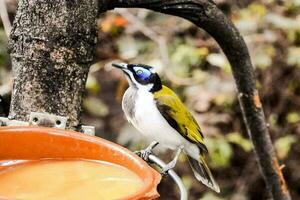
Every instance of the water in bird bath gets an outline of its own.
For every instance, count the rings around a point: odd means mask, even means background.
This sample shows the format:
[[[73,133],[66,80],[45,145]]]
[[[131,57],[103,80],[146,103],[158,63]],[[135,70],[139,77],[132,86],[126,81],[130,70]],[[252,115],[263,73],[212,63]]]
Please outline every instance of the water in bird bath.
[[[0,171],[0,197],[6,197],[14,199],[26,200],[43,199],[51,200],[62,199],[69,199],[76,200],[87,199],[92,200],[107,199],[119,199],[133,194],[143,186],[143,182],[140,177],[133,172],[123,167],[118,165],[100,161],[86,160],[61,160],[54,159],[50,160],[30,161],[10,161],[0,162],[0,166],[10,165]]]

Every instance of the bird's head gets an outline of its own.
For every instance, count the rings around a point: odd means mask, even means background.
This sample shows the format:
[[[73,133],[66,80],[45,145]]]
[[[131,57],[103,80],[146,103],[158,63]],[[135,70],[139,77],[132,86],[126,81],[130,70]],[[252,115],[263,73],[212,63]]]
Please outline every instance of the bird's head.
[[[112,65],[117,68],[121,69],[125,74],[130,86],[138,89],[147,90],[150,92],[154,92],[159,90],[162,88],[162,84],[159,76],[155,71],[153,67],[147,65],[141,64],[135,64],[117,63],[113,63]]]

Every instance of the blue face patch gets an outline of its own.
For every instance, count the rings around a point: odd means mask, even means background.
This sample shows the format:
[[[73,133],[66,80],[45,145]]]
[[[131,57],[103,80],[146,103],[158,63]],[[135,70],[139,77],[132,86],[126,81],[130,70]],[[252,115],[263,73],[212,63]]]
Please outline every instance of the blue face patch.
[[[135,67],[133,68],[137,77],[142,80],[146,80],[149,79],[150,75],[151,77],[151,72],[147,69],[140,67]]]

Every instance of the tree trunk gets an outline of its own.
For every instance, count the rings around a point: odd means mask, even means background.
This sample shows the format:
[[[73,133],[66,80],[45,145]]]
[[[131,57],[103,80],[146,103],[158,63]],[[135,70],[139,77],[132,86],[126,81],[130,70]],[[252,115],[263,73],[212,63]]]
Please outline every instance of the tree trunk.
[[[98,13],[96,0],[76,0],[72,1],[66,0],[20,0],[16,16],[10,38],[9,48],[12,62],[14,83],[10,112],[10,117],[19,120],[28,121],[30,112],[45,112],[56,115],[65,116],[69,118],[68,128],[79,126],[80,121],[81,105],[83,93],[88,72],[94,54],[96,38],[96,28],[95,21]]]

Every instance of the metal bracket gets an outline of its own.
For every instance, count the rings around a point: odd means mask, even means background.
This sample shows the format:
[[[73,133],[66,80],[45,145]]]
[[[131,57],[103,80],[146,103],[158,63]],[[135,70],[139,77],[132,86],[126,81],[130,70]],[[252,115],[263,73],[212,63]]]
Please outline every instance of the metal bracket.
[[[49,127],[64,129],[66,128],[68,118],[67,117],[59,116],[51,114],[45,113],[31,112],[30,114],[29,125],[33,125]]]
[[[188,194],[186,189],[181,179],[176,173],[173,169],[169,170],[168,169],[167,173],[174,181],[178,187],[178,188],[180,192],[180,200],[187,200],[188,198]],[[151,153],[146,156],[147,157],[140,156],[142,159],[148,163],[153,163],[159,167],[161,169],[165,169],[167,166],[166,162],[165,164],[159,157],[158,158],[155,154]]]
[[[168,175],[172,178],[178,187],[178,188],[180,192],[180,200],[187,200],[188,198],[188,194],[186,189],[181,179],[176,173],[173,169],[167,171]],[[159,158],[153,154],[150,154],[148,158],[150,162],[154,163],[162,169],[164,169],[167,165]]]
[[[82,125],[81,128],[80,132],[81,132],[88,135],[95,136],[95,127],[94,126],[90,126]]]
[[[31,111],[29,119],[30,118],[28,122],[24,121],[20,121],[11,119],[10,118],[0,117],[0,126],[41,126],[55,128],[66,129],[68,121],[68,117],[59,116],[47,113],[32,112]],[[95,135],[95,127],[93,126],[88,126],[82,125],[79,129],[82,133],[93,136]]]
[[[9,119],[10,118],[0,117],[0,126],[27,126],[30,124],[27,122],[21,121]]]

